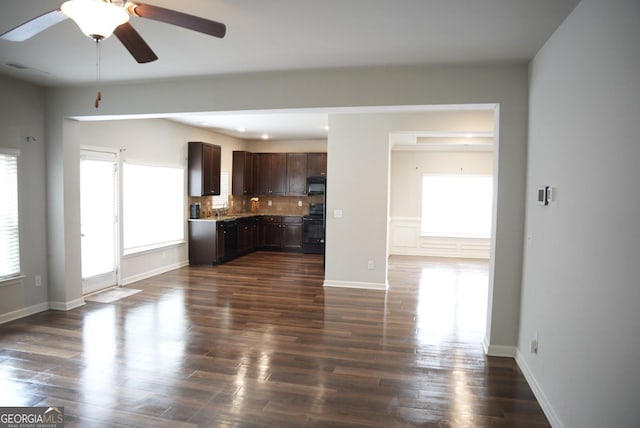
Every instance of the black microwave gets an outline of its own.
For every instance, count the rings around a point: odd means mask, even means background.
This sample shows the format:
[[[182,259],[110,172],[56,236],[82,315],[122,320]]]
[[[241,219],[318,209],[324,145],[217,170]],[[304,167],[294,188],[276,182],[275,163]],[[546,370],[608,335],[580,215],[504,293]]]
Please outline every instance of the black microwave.
[[[313,195],[324,194],[326,190],[326,176],[309,176],[307,179],[307,186],[306,190],[308,195]]]

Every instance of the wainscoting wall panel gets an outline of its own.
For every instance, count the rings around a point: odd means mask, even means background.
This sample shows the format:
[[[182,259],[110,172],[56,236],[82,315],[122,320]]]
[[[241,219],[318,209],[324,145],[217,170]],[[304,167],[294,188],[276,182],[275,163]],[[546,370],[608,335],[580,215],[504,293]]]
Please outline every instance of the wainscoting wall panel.
[[[421,236],[421,231],[420,218],[408,217],[391,217],[389,222],[390,246],[389,251],[390,255],[404,255],[450,257],[455,258],[467,258],[490,259],[490,238],[484,238],[430,237],[425,236]]]

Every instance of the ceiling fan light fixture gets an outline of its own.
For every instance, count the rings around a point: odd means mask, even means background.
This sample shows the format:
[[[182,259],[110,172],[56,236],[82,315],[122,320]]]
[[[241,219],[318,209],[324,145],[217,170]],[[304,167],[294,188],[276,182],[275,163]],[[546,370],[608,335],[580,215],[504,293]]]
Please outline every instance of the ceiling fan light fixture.
[[[107,2],[100,0],[69,0],[62,4],[61,9],[64,15],[72,19],[79,27],[84,34],[93,39],[98,40],[108,38],[114,31],[119,26],[129,21],[129,15],[123,7]]]

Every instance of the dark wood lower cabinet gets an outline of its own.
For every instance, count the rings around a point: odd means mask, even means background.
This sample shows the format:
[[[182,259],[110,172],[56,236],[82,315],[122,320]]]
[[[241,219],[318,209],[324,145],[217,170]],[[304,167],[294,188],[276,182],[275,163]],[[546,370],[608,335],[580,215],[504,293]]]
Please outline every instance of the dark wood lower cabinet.
[[[282,225],[279,216],[269,216],[263,218],[260,224],[260,247],[266,249],[276,249],[281,247],[282,239]]]
[[[287,251],[302,251],[302,217],[296,216],[264,216],[261,222],[261,247],[265,249]]]
[[[190,221],[188,225],[189,235],[189,263],[193,265],[217,263],[218,259],[224,255],[220,253],[218,242],[218,235],[215,221]]]
[[[255,250],[258,245],[258,235],[259,217],[251,217],[239,219],[237,223],[238,225],[237,239],[238,245],[237,251],[239,255],[248,253]]]
[[[229,230],[230,223],[221,221],[197,220],[189,222],[189,261],[190,265],[209,264],[218,264],[259,249],[279,251],[302,252],[302,216],[253,216],[238,219],[233,223],[238,225],[234,230]],[[230,246],[229,239],[232,239],[235,244]]]
[[[302,251],[302,234],[303,230],[302,217],[283,217],[283,234],[282,249],[289,251]]]

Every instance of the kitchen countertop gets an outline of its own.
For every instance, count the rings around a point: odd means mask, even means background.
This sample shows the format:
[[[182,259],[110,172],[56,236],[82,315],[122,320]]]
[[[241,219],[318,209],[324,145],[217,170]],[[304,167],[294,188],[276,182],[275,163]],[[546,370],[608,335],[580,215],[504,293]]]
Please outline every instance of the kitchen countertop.
[[[261,216],[278,216],[287,217],[291,216],[296,217],[302,217],[302,214],[292,213],[235,213],[222,216],[214,216],[206,218],[194,219],[188,219],[188,221],[217,221],[236,220],[242,218],[254,217]]]

